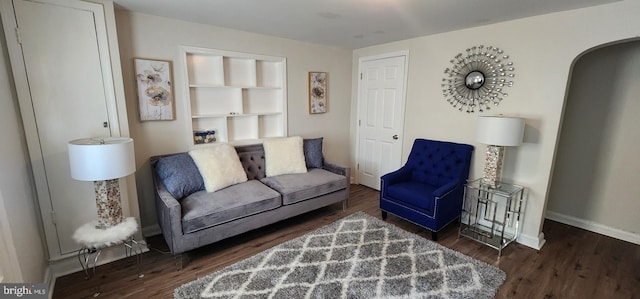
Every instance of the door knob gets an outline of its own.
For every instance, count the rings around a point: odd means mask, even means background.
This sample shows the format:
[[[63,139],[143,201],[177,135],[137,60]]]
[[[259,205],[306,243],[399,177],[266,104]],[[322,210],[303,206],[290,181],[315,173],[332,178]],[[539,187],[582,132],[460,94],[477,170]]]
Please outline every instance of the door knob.
[[[399,138],[397,134],[395,135],[394,135],[391,137],[395,140],[397,140]]]

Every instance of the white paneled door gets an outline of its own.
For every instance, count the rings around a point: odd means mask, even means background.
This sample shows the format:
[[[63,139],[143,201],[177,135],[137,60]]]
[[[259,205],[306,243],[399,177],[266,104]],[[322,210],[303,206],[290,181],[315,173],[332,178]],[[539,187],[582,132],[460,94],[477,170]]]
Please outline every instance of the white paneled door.
[[[36,185],[50,257],[55,260],[80,248],[71,236],[79,226],[96,218],[96,208],[92,183],[72,180],[70,176],[67,152],[67,142],[77,138],[112,136],[112,129],[117,130],[117,118],[114,107],[115,103],[104,17],[103,5],[88,2],[69,0],[13,0],[17,38],[23,61],[24,67],[14,66],[16,82]],[[28,81],[28,86],[19,86],[24,81]],[[7,34],[8,41],[14,36]],[[4,32],[11,32],[6,27]],[[11,40],[10,45],[16,44]]]
[[[407,53],[402,53],[383,57],[361,58],[360,63],[360,76],[358,96],[358,146],[357,171],[359,183],[378,190],[380,189],[380,176],[397,169],[401,166],[401,162],[406,88],[406,71]]]

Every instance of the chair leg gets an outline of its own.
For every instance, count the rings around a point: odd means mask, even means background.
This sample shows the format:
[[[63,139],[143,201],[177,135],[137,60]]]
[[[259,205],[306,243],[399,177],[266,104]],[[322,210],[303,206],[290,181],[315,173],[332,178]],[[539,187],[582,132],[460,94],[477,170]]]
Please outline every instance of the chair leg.
[[[386,211],[381,211],[381,216],[383,220],[386,220],[388,215]]]
[[[432,230],[431,236],[432,234],[432,241],[436,241],[438,240],[438,236],[437,232],[433,231]]]

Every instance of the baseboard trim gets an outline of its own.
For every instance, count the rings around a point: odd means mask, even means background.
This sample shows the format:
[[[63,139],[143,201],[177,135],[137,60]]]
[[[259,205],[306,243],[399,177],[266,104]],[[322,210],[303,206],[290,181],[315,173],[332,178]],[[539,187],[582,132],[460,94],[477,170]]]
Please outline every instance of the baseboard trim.
[[[48,286],[48,298],[51,299],[53,296],[53,292],[55,285],[56,278],[53,274],[53,272],[50,266],[46,266],[48,267],[45,269],[44,280],[44,284],[45,282]]]
[[[583,219],[547,210],[545,218],[551,220],[576,227],[600,234],[625,241],[640,245],[640,234],[636,234],[608,226],[592,221]]]
[[[50,281],[49,289],[50,299],[53,294],[55,283],[57,278],[73,273],[78,272],[83,270],[77,257],[77,255],[72,255],[61,259],[53,261],[50,261],[50,264],[45,273],[45,281]],[[127,258],[125,251],[121,245],[111,247],[102,249],[102,251],[97,266],[103,265],[112,262],[122,259]],[[145,245],[140,247],[142,253],[148,252],[149,250]]]
[[[540,250],[545,243],[544,235],[542,232],[536,237],[532,236],[521,233],[515,241],[516,242],[537,250]],[[472,221],[476,221],[481,224],[487,227],[491,227],[491,222],[487,220],[481,218],[477,220],[474,216]],[[511,227],[506,227],[504,231],[511,234],[515,234],[515,228]]]
[[[160,235],[162,232],[159,226],[159,224],[155,224],[148,226],[144,226],[146,227],[142,228],[142,234],[145,238],[148,237],[158,235]]]
[[[517,239],[516,242],[537,250],[540,250],[544,245],[546,241],[544,237],[544,233],[540,232],[540,234],[536,237],[524,234],[520,234]]]

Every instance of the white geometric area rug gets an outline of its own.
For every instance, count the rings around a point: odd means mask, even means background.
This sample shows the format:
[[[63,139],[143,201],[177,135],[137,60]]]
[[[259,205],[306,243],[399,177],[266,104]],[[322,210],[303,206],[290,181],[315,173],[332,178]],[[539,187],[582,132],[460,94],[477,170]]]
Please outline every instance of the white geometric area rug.
[[[459,253],[363,213],[359,212],[305,235],[282,244],[175,289],[173,298],[222,298],[226,299],[295,298],[493,298],[507,276],[500,269]]]

